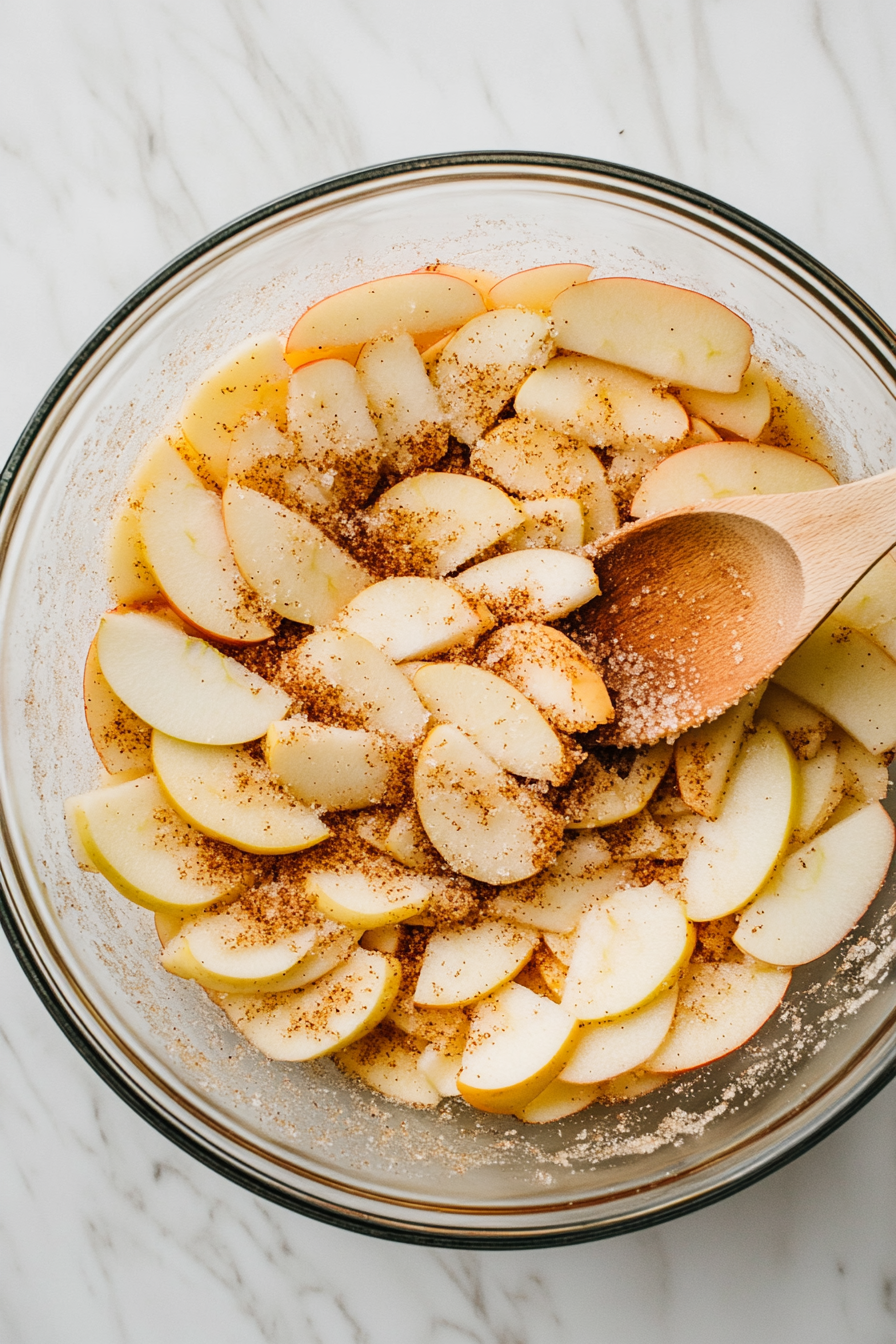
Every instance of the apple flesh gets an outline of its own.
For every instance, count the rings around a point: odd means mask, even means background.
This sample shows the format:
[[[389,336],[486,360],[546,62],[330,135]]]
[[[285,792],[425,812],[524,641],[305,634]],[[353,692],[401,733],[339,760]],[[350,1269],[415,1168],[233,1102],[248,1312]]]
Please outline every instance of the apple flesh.
[[[517,529],[523,520],[521,512],[507,495],[496,486],[476,478],[452,473],[425,472],[401,481],[384,492],[368,513],[373,536],[380,541],[395,566],[435,577],[444,577]]]
[[[466,280],[429,271],[422,271],[388,277],[352,287],[328,296],[305,311],[293,326],[286,343],[285,358],[293,368],[324,357],[356,360],[364,345],[380,336],[408,332],[422,351],[484,310],[484,301],[476,288]]]
[[[442,1097],[459,1096],[457,1078],[462,1064],[465,1036],[458,1040],[442,1044],[428,1043],[421,1053],[418,1068]]]
[[[129,479],[125,504],[113,522],[106,549],[106,570],[116,603],[129,604],[157,600],[162,592],[146,559],[141,522],[143,496],[149,487],[164,482],[193,481],[197,478],[174,443],[163,436],[150,442],[141,454]],[[182,441],[183,452],[189,453],[189,446]]]
[[[626,1015],[591,1024],[584,1029],[577,1042],[574,1051],[560,1076],[560,1081],[570,1084],[593,1084],[605,1081],[636,1069],[656,1051],[670,1030],[678,997],[678,987],[676,983],[640,1008]]]
[[[746,732],[752,725],[754,715],[763,687],[750,693],[718,718],[682,734],[675,743],[675,766],[680,795],[691,811],[713,820],[719,816],[723,797]]]
[[[285,362],[279,337],[272,333],[251,338],[233,349],[188,392],[179,414],[179,426],[195,455],[202,470],[220,487],[226,483],[228,458],[235,430],[247,416],[254,413],[267,412],[282,425],[285,421],[287,384],[291,367]]]
[[[288,508],[316,516],[326,515],[335,505],[333,481],[299,460],[295,441],[282,432],[267,416],[254,416],[235,432],[228,462],[228,480],[271,497]]]
[[[452,582],[464,593],[483,602],[500,621],[528,621],[547,622],[560,619],[599,595],[600,590],[593,564],[584,557],[561,551],[544,549],[519,551],[496,556],[469,567],[456,576]]]
[[[226,910],[205,915],[187,922],[164,947],[161,964],[170,973],[185,979],[194,979],[205,988],[222,992],[247,993],[272,992],[296,987],[292,981],[298,967],[316,943],[316,930],[308,927],[289,933],[273,934],[232,906]]]
[[[586,908],[602,897],[613,893],[631,882],[631,872],[623,864],[609,864],[588,876],[555,876],[548,869],[529,883],[521,884],[520,888],[504,887],[493,902],[491,908],[495,914],[543,932],[562,934],[572,934]]]
[[[625,366],[665,381],[725,393],[737,392],[750,360],[752,332],[748,324],[730,309],[695,291],[643,279],[612,277],[592,280],[562,292],[553,303],[552,312],[559,347]]]
[[[398,335],[381,337],[365,346],[358,359],[357,370],[388,466],[402,475],[434,465],[447,452],[449,433],[447,419],[420,354],[411,336],[406,332]]]
[[[420,1108],[437,1106],[443,1094],[434,1086],[420,1066],[422,1046],[387,1023],[381,1023],[373,1032],[338,1052],[334,1060],[344,1072],[359,1079],[369,1087],[387,1098]]]
[[[494,626],[495,620],[484,605],[461,594],[450,583],[437,579],[410,576],[388,578],[367,588],[344,607],[334,623],[340,628],[350,630],[363,637],[397,663],[430,657],[453,647],[474,645],[479,637]]]
[[[838,481],[817,462],[780,448],[756,444],[721,442],[700,445],[677,452],[666,458],[644,478],[631,504],[632,517],[636,519],[685,507],[711,499],[752,494],[794,493],[834,487]]]
[[[717,820],[701,819],[681,871],[689,919],[700,921],[712,920],[731,913],[746,905],[766,882],[784,850],[792,832],[798,800],[798,782],[795,759],[781,732],[765,719],[746,742],[733,771]]]
[[[771,413],[771,401],[767,382],[760,368],[753,359],[744,374],[740,388],[736,391],[727,393],[711,392],[694,387],[682,386],[678,388],[678,398],[691,416],[699,417],[713,426],[723,429],[743,441],[756,441],[767,424]]]
[[[419,972],[413,998],[416,1005],[442,1008],[455,1007],[475,1002],[513,979],[531,955],[538,941],[538,935],[530,930],[519,928],[504,920],[485,919],[474,925],[434,932],[429,939]]]
[[[530,1124],[539,1124],[550,1123],[578,1113],[591,1105],[599,1098],[601,1091],[599,1085],[587,1084],[573,1084],[556,1077],[542,1093],[515,1112],[516,1118]]]
[[[586,281],[589,277],[593,268],[589,264],[575,263],[554,263],[526,269],[515,273],[497,282],[488,292],[488,303],[491,308],[514,308],[519,307],[543,314],[549,314],[552,306],[558,295],[571,286]]]
[[[894,850],[894,825],[880,804],[874,801],[823,832],[789,856],[779,872],[742,913],[733,941],[739,949],[761,961],[777,965],[795,966],[817,959],[839,944],[867,910],[886,877]]]
[[[424,913],[429,905],[434,889],[434,880],[419,875],[389,871],[381,873],[374,870],[343,872],[322,871],[309,873],[305,880],[305,891],[323,916],[354,929],[363,930],[406,921]]]
[[[452,434],[464,444],[473,444],[494,422],[504,405],[513,397],[526,375],[547,362],[553,345],[549,320],[541,315],[517,309],[501,309],[487,312],[470,320],[446,343],[433,372],[433,380],[446,413]]]
[[[422,703],[437,722],[452,724],[458,728],[495,762],[512,773],[531,779],[543,779],[559,785],[570,777],[575,765],[568,750],[533,703],[502,678],[484,669],[460,663],[434,663],[422,667],[414,678],[413,686]]]
[[[670,986],[691,954],[695,936],[681,901],[657,881],[644,888],[625,888],[600,899],[583,914],[577,929],[562,1001],[564,1007],[579,1020],[596,1021],[631,1012]]]
[[[432,729],[421,747],[414,772],[414,795],[421,822],[431,843],[454,871],[494,886],[526,879],[546,866],[562,844],[563,819],[520,784],[455,727],[446,724]]]
[[[656,1052],[645,1061],[645,1068],[654,1073],[675,1073],[696,1068],[730,1053],[751,1038],[777,1009],[790,983],[791,971],[758,963],[706,962],[689,964],[682,977],[675,1016],[669,1033]]]
[[[353,810],[379,803],[387,790],[396,760],[397,752],[384,737],[364,729],[347,729],[331,725],[317,724],[299,719],[289,719],[271,725],[265,739],[265,756],[272,776],[302,803],[325,810]]]
[[[287,408],[289,429],[299,442],[301,461],[315,470],[338,501],[350,507],[365,503],[377,480],[385,452],[369,410],[363,384],[354,366],[342,359],[323,359],[299,368],[290,378]]]
[[[152,769],[150,743],[152,729],[131,710],[112,689],[101,671],[94,638],[89,648],[84,670],[83,691],[86,722],[95,749],[105,769],[112,775],[135,769],[145,773]]]
[[[660,784],[672,760],[673,748],[664,741],[638,752],[630,763],[627,775],[604,767],[596,757],[590,756],[578,772],[566,801],[566,825],[572,829],[607,826],[634,816],[642,811]]]
[[[438,857],[423,829],[415,806],[411,804],[404,808],[390,821],[388,817],[371,816],[362,818],[359,824],[359,833],[366,842],[408,868],[423,871],[432,870],[434,858],[438,864]]]
[[[162,732],[185,741],[229,746],[259,738],[272,722],[285,716],[290,696],[199,639],[189,635],[178,624],[163,615],[132,611],[107,613],[101,620],[96,647],[101,670],[115,694],[141,719]]]
[[[896,658],[896,558],[891,552],[869,570],[832,613],[834,618],[872,636],[890,656]]]
[[[90,862],[121,894],[137,904],[156,911],[182,913],[203,909],[217,902],[232,900],[245,888],[249,873],[240,858],[226,855],[188,824],[169,806],[153,774],[71,798],[70,811],[81,842]]]
[[[579,1025],[562,1007],[520,985],[511,983],[479,1002],[473,1011],[471,1025],[457,1082],[460,1095],[474,1107],[492,1114],[513,1114],[536,1098],[560,1072],[573,1048]]]
[[[507,541],[508,548],[514,550],[533,548],[578,551],[584,543],[584,521],[581,507],[576,500],[561,497],[539,500],[527,500],[521,511],[523,518],[521,526]]]
[[[882,757],[869,751],[846,733],[836,730],[832,736],[837,748],[838,761],[847,793],[861,804],[884,799],[887,795],[890,785],[888,768],[889,762],[886,755]]]
[[[586,732],[613,719],[613,708],[602,678],[596,668],[578,646],[556,629],[534,622],[518,622],[505,626],[488,637],[478,649],[481,664],[517,689],[540,709],[544,716],[555,728],[568,733]]]
[[[822,746],[816,755],[808,760],[798,761],[799,787],[799,804],[795,819],[791,843],[801,844],[813,838],[831,816],[844,795],[844,775],[841,769],[837,744],[829,739]]]
[[[768,683],[761,700],[761,715],[775,724],[784,735],[798,760],[810,760],[816,756],[833,727],[831,720],[812,706],[774,682]]]
[[[161,787],[169,802],[188,822],[207,835],[254,854],[280,854],[296,852],[319,843],[331,834],[315,812],[282,788],[267,769],[242,747],[203,745],[181,741],[156,731],[152,740],[153,766]]]

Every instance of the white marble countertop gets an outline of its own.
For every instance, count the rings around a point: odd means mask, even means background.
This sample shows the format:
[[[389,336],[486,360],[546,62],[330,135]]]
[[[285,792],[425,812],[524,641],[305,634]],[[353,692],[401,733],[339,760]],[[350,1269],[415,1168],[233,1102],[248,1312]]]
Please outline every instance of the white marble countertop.
[[[305,183],[371,162],[452,149],[557,149],[638,165],[707,190],[773,225],[828,264],[891,322],[896,321],[896,10],[888,0],[556,0],[458,0],[445,7],[426,0],[86,0],[4,5],[0,87],[3,305],[0,416],[4,456],[54,374],[106,313],[170,256],[229,218]],[[896,1091],[890,1087],[832,1138],[777,1175],[720,1205],[654,1230],[575,1248],[498,1254],[419,1249],[366,1239],[311,1222],[246,1194],[187,1157],[142,1122],[99,1081],[53,1025],[3,942],[0,951],[0,1335],[3,1344],[152,1344],[169,1338],[223,1344],[271,1342],[531,1344],[546,1337],[574,1344],[606,1338],[622,1344],[746,1344],[772,1337],[800,1344],[878,1344],[896,1337]]]

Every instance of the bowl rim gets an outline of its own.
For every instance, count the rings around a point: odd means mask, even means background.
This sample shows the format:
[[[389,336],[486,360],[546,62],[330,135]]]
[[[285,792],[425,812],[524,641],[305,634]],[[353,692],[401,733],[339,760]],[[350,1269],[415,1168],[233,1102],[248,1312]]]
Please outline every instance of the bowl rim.
[[[613,1224],[524,1229],[474,1227],[436,1229],[385,1215],[349,1210],[325,1198],[313,1198],[249,1171],[156,1108],[121,1067],[85,1033],[31,948],[4,876],[0,873],[0,924],[22,969],[47,1011],[80,1055],[121,1100],[180,1149],[253,1194],[327,1224],[389,1240],[427,1246],[463,1249],[533,1249],[582,1243],[656,1226],[729,1197],[795,1160],[840,1127],[896,1076],[896,1055],[839,1104],[835,1111],[783,1145],[784,1149],[752,1164],[748,1170],[722,1178],[714,1187]],[[442,169],[489,168],[513,170],[531,167],[573,172],[660,193],[667,208],[697,209],[775,252],[798,271],[803,285],[807,276],[846,308],[837,314],[867,345],[869,333],[881,346],[874,354],[885,363],[887,351],[896,372],[896,334],[854,290],[798,245],[745,212],[702,191],[657,174],[613,162],[582,156],[511,150],[455,152],[393,160],[324,179],[278,197],[231,220],[182,251],[135,289],[83,343],[44,394],[22,431],[0,473],[0,513],[5,513],[19,472],[41,430],[79,372],[134,311],[177,274],[235,236],[302,204],[397,176]],[[8,842],[6,820],[0,816],[3,839]]]

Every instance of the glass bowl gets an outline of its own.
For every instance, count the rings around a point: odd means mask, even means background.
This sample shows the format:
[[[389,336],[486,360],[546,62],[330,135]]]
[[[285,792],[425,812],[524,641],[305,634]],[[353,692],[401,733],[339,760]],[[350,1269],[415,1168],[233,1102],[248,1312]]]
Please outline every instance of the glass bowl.
[[[505,273],[548,261],[588,261],[602,273],[657,278],[698,289],[739,310],[754,327],[757,353],[817,416],[843,481],[896,466],[895,335],[846,287],[796,247],[728,206],[654,176],[591,160],[511,153],[454,155],[383,166],[320,184],[263,207],[204,240],[152,279],[117,311],[69,365],[36,412],[2,476],[0,619],[2,872],[4,925],[22,964],[64,1032],[117,1093],[183,1149],[257,1193],[318,1218],[377,1235],[430,1244],[501,1247],[557,1244],[622,1232],[683,1213],[745,1186],[803,1151],[866,1102],[896,1072],[896,884],[891,879],[858,929],[828,957],[797,971],[783,1010],[742,1050],[633,1103],[594,1107],[567,1120],[539,1127],[477,1113],[456,1100],[426,1112],[391,1103],[341,1075],[329,1060],[302,1067],[270,1062],[246,1045],[196,986],[161,971],[152,918],[74,864],[66,837],[62,800],[96,784],[97,767],[81,708],[81,667],[98,615],[109,603],[103,564],[104,536],[136,455],[150,436],[174,417],[185,389],[228,345],[260,329],[287,329],[305,305],[343,286],[444,259]]]

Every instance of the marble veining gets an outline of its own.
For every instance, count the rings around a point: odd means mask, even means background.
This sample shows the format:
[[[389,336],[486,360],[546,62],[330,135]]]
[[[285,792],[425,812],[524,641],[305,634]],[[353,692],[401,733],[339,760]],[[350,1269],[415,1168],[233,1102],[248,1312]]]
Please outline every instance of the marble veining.
[[[627,162],[689,182],[745,209],[810,249],[891,321],[896,319],[896,9],[886,0],[563,0],[457,0],[449,7],[426,0],[97,0],[33,0],[4,8],[0,66],[0,273],[3,296],[0,425],[5,454],[56,371],[111,308],[176,251],[243,210],[310,181],[375,161],[466,147],[552,149]],[[620,1344],[747,1344],[773,1337],[799,1344],[879,1344],[896,1339],[896,1111],[891,1087],[828,1141],[795,1164],[726,1203],[650,1231],[583,1247],[498,1254],[429,1250],[370,1240],[310,1222],[246,1194],[182,1154],[125,1107],[83,1063],[45,1013],[5,945],[0,946],[0,1324],[1,1344],[153,1344],[169,1338],[232,1344],[417,1344],[533,1344],[546,1338],[577,1344],[607,1339]]]

